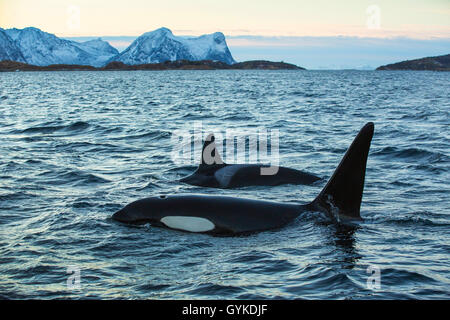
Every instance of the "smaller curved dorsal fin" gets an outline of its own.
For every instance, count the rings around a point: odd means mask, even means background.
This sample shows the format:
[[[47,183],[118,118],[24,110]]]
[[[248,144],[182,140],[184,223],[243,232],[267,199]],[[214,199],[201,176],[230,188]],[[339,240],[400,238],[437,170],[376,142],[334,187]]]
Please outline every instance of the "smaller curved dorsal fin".
[[[202,150],[201,158],[198,170],[202,171],[212,167],[210,166],[224,165],[224,163],[216,147],[215,139],[214,134],[213,135],[212,133],[207,136],[203,145]]]

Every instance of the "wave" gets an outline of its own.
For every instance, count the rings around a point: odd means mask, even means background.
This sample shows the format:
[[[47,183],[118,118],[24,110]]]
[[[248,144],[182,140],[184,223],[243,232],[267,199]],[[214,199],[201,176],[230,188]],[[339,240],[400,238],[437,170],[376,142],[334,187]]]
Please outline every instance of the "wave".
[[[143,138],[150,140],[158,140],[164,138],[170,137],[171,133],[167,131],[156,130],[156,131],[145,132],[145,133],[140,134],[126,135],[118,137],[110,138],[110,140],[134,140],[145,139]]]
[[[416,227],[418,226],[441,227],[445,227],[450,226],[450,222],[448,220],[448,215],[435,213],[433,212],[423,211],[421,212],[412,212],[408,214],[400,216],[389,216],[385,215],[376,217],[368,220],[372,220],[378,222],[397,225],[402,226],[412,226]]]
[[[390,147],[385,147],[378,151],[373,152],[373,156],[388,156],[397,158],[412,159],[425,159],[438,161],[443,160],[449,157],[441,153],[418,148],[403,148],[388,146]]]
[[[110,181],[104,178],[97,175],[79,170],[69,170],[71,171],[59,172],[55,173],[54,171],[46,171],[38,175],[41,179],[41,184],[45,178],[45,184],[52,185],[64,185],[68,184],[73,185],[85,185],[96,184],[109,183]]]
[[[292,93],[291,91],[291,95],[300,97],[313,98],[318,97],[322,97],[326,95],[324,93],[314,92],[297,91],[293,91]]]
[[[252,117],[248,115],[240,115],[234,114],[232,115],[228,115],[221,118],[221,120],[232,121],[253,121],[255,120],[254,117]]]
[[[445,227],[450,226],[450,223],[444,221],[440,222],[422,217],[421,217],[414,216],[410,217],[390,218],[385,220],[386,223],[392,223],[398,225],[412,225],[416,227],[417,226],[438,226]]]
[[[89,126],[88,122],[78,121],[67,125],[51,126],[41,126],[33,127],[13,132],[16,133],[21,133],[25,134],[32,133],[52,133],[58,131],[77,131],[87,129]]]
[[[245,290],[238,286],[225,285],[221,285],[212,283],[203,283],[196,286],[197,287],[186,292],[187,293],[198,296],[206,296],[209,298],[216,296],[214,295],[221,296],[225,295],[229,296],[241,293]]]

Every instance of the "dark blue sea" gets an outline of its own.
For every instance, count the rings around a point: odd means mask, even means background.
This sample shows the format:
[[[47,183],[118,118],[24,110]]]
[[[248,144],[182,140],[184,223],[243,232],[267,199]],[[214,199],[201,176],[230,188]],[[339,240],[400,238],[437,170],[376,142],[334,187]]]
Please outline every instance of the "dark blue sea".
[[[221,71],[53,72],[28,72],[0,73],[0,298],[19,299],[23,298],[234,299],[450,299],[450,72],[356,71]],[[237,237],[217,237],[158,228],[150,225],[130,226],[113,221],[111,215],[129,202],[152,195],[192,193],[226,195],[291,203],[305,203],[314,199],[334,170],[359,129],[368,121],[375,122],[375,132],[368,160],[365,189],[361,209],[364,222],[355,226],[337,225],[319,213],[307,212],[285,228]],[[209,189],[181,184],[175,181],[196,169],[193,164],[179,165],[171,159],[173,131],[196,122],[220,128],[262,127],[280,132],[280,165],[308,171],[325,178],[320,183],[310,186],[247,187],[234,190]],[[76,274],[80,282],[67,280]]]

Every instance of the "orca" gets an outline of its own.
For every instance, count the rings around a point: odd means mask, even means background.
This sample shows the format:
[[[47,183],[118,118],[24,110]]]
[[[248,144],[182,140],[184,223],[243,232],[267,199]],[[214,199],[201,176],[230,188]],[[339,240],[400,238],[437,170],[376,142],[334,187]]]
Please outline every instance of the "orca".
[[[344,223],[362,220],[360,214],[360,207],[362,199],[367,159],[375,125],[371,121],[362,128],[345,154],[334,173],[314,201],[307,204],[290,204],[225,196],[189,195],[163,195],[144,199],[133,202],[113,214],[112,219],[125,223],[136,224],[148,223],[152,225],[190,232],[223,235],[236,235],[250,233],[279,228],[284,226],[298,217],[304,211],[316,211],[325,212],[334,222]]]
[[[217,150],[215,142],[215,138],[213,134],[209,134],[204,143],[199,166],[193,174],[178,180],[191,185],[226,189],[250,186],[275,186],[285,184],[297,184],[309,185],[322,179],[318,176],[299,170],[283,167],[271,167],[261,164],[228,164],[224,163]]]

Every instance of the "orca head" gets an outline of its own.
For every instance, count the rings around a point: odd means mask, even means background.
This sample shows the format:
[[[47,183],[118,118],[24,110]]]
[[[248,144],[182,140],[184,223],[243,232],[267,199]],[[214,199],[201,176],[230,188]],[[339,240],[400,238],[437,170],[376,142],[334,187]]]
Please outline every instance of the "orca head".
[[[122,209],[113,214],[112,219],[123,223],[134,224],[141,224],[150,223],[151,225],[191,232],[212,232],[216,227],[213,221],[206,217],[198,216],[185,213],[193,211],[189,209],[189,200],[187,204],[182,198],[180,202],[180,197],[160,195],[162,196],[152,197],[136,201],[129,204]]]
[[[169,208],[168,198],[164,194],[156,197],[152,197],[135,201],[127,205],[123,208],[113,214],[112,218],[117,221],[125,223],[135,223],[140,224],[150,222],[159,221],[164,214]]]

